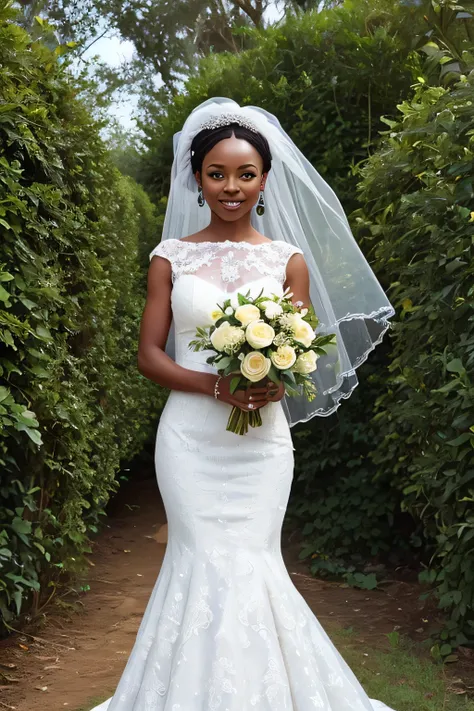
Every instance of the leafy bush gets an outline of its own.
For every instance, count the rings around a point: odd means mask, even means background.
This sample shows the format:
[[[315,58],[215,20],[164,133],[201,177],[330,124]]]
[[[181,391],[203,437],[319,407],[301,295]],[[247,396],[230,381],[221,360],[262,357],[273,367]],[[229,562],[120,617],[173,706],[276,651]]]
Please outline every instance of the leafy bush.
[[[137,332],[144,295],[144,275],[138,260],[140,231],[154,229],[156,217],[147,197],[131,179],[122,177],[110,162],[99,132],[102,124],[93,120],[79,99],[65,63],[58,62],[62,49],[52,51],[28,36],[2,1],[0,5],[0,258],[0,597],[0,607],[6,626],[32,602],[34,611],[40,596],[61,571],[73,571],[88,548],[88,535],[95,531],[105,503],[116,486],[114,476],[122,461],[129,460],[152,434],[152,421],[162,395],[139,374],[136,367]]]
[[[141,181],[154,196],[168,194],[170,169],[172,161],[172,137],[182,126],[190,111],[202,102],[213,96],[229,97],[242,104],[257,105],[277,115],[298,146],[320,171],[323,176],[327,176],[346,209],[350,211],[358,205],[355,199],[356,178],[352,174],[352,167],[366,157],[377,139],[377,131],[385,128],[379,117],[383,114],[394,116],[396,104],[404,98],[411,82],[413,62],[408,44],[404,44],[392,26],[392,19],[388,16],[372,27],[367,16],[371,4],[360,2],[357,6],[287,18],[284,22],[263,32],[252,31],[254,48],[236,55],[215,54],[200,62],[198,74],[187,82],[186,93],[177,97],[167,106],[148,105],[149,123],[142,126],[148,136],[149,152],[145,159]]]
[[[360,237],[373,244],[374,266],[390,286],[390,298],[399,311],[399,319],[394,325],[388,375],[375,404],[374,426],[380,431],[371,454],[378,476],[390,477],[403,496],[402,507],[421,523],[431,559],[422,579],[434,585],[442,608],[450,610],[453,623],[449,638],[455,645],[467,641],[464,632],[474,639],[474,219],[472,208],[474,169],[474,69],[449,89],[417,84],[413,98],[400,104],[401,118],[396,122],[386,120],[390,127],[381,146],[362,171],[359,198],[364,207],[354,214]],[[442,655],[451,651],[447,641]]]

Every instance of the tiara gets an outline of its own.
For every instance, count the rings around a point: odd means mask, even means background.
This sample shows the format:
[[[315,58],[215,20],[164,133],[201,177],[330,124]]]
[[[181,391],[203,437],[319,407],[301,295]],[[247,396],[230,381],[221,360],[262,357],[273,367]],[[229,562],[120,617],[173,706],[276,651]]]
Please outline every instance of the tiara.
[[[254,123],[248,119],[238,114],[230,113],[225,113],[211,118],[200,126],[200,130],[221,128],[229,125],[235,123],[254,132],[258,132],[258,130]]]

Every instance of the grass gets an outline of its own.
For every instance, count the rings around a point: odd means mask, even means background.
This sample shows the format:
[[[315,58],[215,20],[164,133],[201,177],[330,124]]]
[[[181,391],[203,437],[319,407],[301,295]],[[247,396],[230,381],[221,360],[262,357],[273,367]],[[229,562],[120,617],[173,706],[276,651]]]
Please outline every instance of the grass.
[[[380,700],[396,711],[474,711],[474,700],[468,698],[466,694],[460,694],[459,689],[447,675],[445,667],[436,664],[431,661],[416,654],[413,647],[408,640],[401,638],[396,647],[382,651],[378,649],[362,649],[356,633],[352,628],[346,629],[335,627],[330,630],[330,635],[335,645],[342,654],[371,698]],[[93,699],[86,705],[75,711],[89,711],[104,701],[107,697],[100,699]]]
[[[407,640],[401,637],[397,646],[386,651],[375,649],[361,649],[360,644],[356,642],[356,634],[352,629],[346,630],[338,628],[331,630],[331,638],[348,663],[371,698],[380,700],[396,711],[474,711],[474,701],[461,692],[462,687],[457,687],[449,677],[446,668],[416,654],[413,645]]]

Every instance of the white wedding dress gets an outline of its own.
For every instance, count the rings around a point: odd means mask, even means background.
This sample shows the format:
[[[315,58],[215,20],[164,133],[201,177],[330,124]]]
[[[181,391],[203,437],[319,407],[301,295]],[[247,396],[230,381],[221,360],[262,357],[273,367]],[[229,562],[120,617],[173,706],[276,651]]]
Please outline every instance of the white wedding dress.
[[[281,403],[270,403],[261,409],[263,425],[241,436],[225,431],[230,406],[209,396],[172,390],[162,414],[157,431],[155,455],[156,473],[168,520],[168,542],[162,566],[139,629],[136,641],[114,696],[92,711],[391,711],[383,702],[370,700],[289,577],[281,553],[281,529],[291,487],[294,466],[292,436]],[[282,294],[287,260],[299,249],[280,241],[255,245],[248,243],[191,243],[169,238],[151,252],[171,261],[173,279],[172,302],[177,363],[192,370],[216,372],[206,361],[209,351],[193,352],[187,348],[198,326],[209,324],[209,313],[238,292]]]

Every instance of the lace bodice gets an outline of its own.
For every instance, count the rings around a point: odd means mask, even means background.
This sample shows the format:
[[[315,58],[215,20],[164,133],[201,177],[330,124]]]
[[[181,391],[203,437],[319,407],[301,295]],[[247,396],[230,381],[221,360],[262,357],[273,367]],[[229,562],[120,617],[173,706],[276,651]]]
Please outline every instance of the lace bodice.
[[[158,244],[149,255],[151,260],[154,255],[166,258],[171,263],[173,284],[182,274],[193,274],[220,287],[224,292],[234,291],[240,286],[263,277],[272,277],[282,284],[286,278],[286,266],[290,257],[296,253],[303,254],[301,249],[283,241],[275,241],[256,244],[227,240],[220,242],[191,242],[175,239],[169,239]]]

